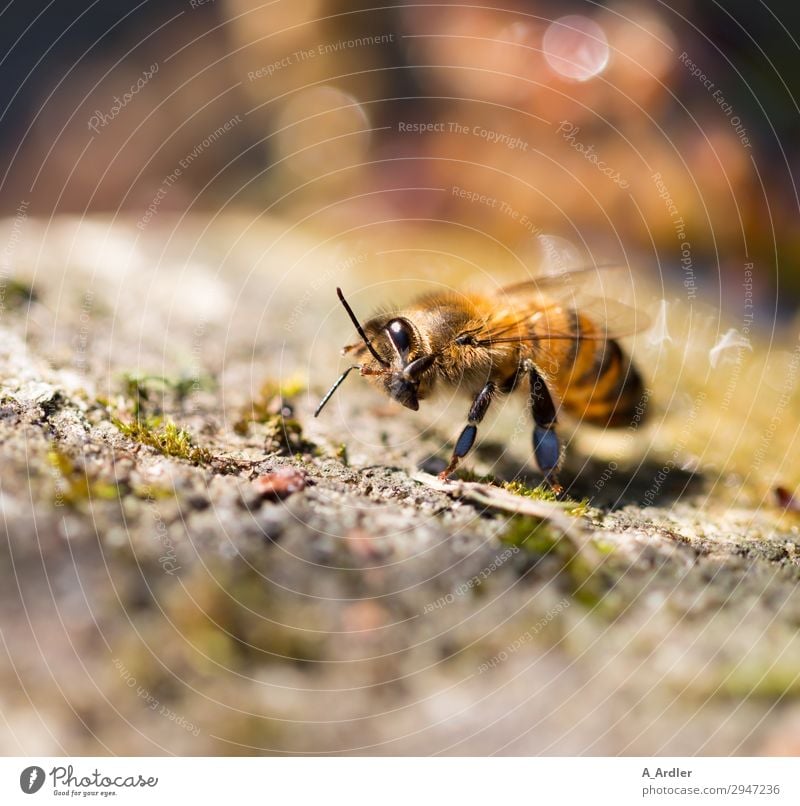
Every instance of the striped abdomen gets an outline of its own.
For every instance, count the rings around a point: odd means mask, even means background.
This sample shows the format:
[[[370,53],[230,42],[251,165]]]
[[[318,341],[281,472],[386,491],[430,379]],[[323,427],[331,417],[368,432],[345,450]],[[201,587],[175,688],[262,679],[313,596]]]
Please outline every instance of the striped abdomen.
[[[535,343],[534,360],[539,368],[544,372],[567,413],[574,418],[590,424],[605,427],[625,427],[642,420],[644,411],[644,386],[640,375],[626,354],[615,340],[598,338],[601,332],[589,318],[570,310],[559,308],[548,310],[546,315],[532,325],[538,335],[576,335],[576,339],[560,338],[547,338]]]

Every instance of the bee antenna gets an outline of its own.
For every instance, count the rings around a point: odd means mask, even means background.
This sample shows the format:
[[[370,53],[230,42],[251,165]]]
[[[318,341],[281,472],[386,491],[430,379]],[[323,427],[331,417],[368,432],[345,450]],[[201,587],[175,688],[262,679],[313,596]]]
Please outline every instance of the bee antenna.
[[[362,340],[372,355],[381,365],[385,367],[389,366],[387,362],[381,357],[372,344],[358,320],[355,314],[343,295],[341,288],[336,287],[337,296],[343,305]],[[342,377],[339,382],[344,379]]]
[[[360,365],[353,365],[344,371],[332,386],[322,399],[314,413],[314,417],[316,418],[345,379],[352,370],[356,369],[360,369]]]

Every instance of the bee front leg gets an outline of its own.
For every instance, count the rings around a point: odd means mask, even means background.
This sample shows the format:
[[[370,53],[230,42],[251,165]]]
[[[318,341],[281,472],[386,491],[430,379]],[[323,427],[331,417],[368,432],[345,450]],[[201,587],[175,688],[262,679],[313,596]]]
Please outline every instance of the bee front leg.
[[[481,422],[485,415],[496,389],[495,384],[491,381],[486,383],[474,399],[468,414],[468,422],[457,439],[449,465],[438,477],[444,481],[454,472],[460,461],[469,451],[473,447],[477,433],[477,425]]]
[[[557,481],[557,473],[561,463],[562,455],[560,441],[555,429],[557,423],[556,410],[552,397],[544,380],[536,368],[532,367],[530,371],[530,384],[531,408],[534,421],[533,444],[534,453],[538,466],[544,475],[546,483],[557,493],[561,493],[563,489]]]

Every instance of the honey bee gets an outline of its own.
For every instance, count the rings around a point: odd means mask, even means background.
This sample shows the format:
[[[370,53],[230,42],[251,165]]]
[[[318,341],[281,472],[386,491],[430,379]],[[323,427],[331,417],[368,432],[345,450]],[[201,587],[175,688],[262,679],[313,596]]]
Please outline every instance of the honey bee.
[[[390,397],[413,411],[439,387],[463,388],[472,396],[466,424],[456,440],[450,462],[439,478],[447,479],[474,445],[478,428],[493,400],[527,384],[533,423],[533,454],[548,485],[560,492],[557,476],[564,455],[556,428],[560,414],[599,427],[623,427],[642,420],[645,401],[643,379],[616,339],[644,326],[644,315],[604,299],[597,313],[576,294],[594,268],[552,275],[504,288],[493,294],[442,292],[425,295],[398,312],[377,314],[362,326],[339,288],[337,294],[361,340],[344,347],[341,353],[354,356],[358,362],[344,371],[321,401],[315,413],[316,417],[351,371],[356,370]],[[569,301],[560,299],[569,288]]]

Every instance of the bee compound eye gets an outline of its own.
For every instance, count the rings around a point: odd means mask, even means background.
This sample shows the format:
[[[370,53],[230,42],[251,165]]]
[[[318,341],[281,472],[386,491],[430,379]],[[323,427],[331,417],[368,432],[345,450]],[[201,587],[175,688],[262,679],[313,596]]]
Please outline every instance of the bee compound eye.
[[[411,332],[407,323],[403,320],[399,319],[395,319],[390,322],[386,328],[394,346],[402,358],[406,358],[411,346]]]

